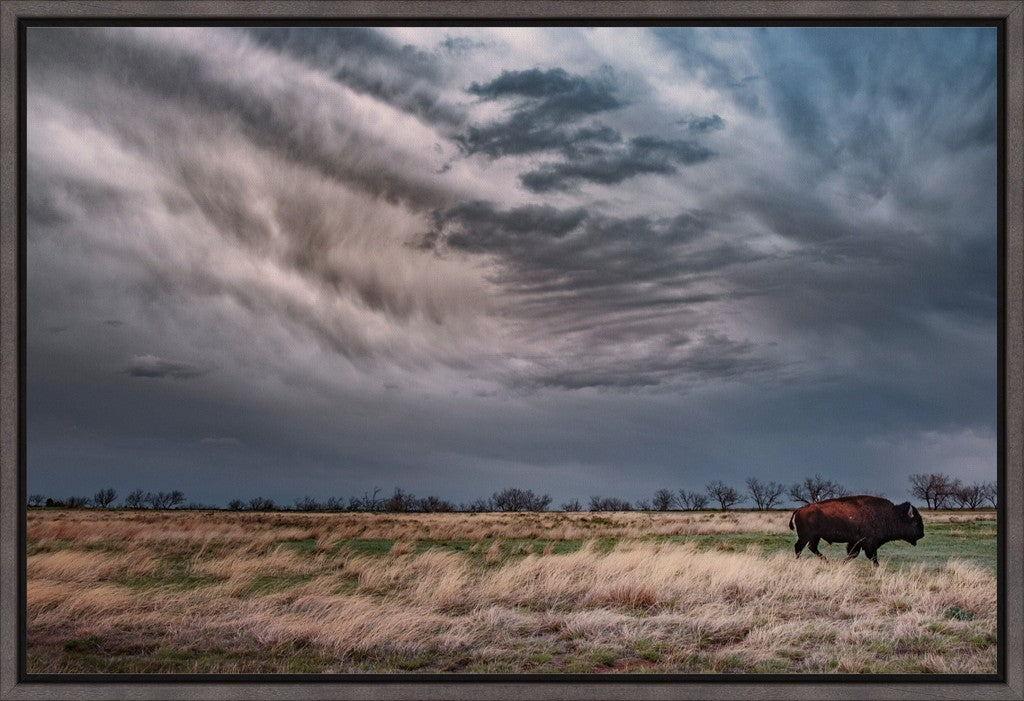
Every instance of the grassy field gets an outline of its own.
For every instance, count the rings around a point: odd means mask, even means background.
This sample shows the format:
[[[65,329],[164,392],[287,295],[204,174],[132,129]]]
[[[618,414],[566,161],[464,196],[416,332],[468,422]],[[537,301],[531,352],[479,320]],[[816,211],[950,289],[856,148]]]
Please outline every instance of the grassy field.
[[[398,672],[528,673],[993,673],[996,661],[996,525],[994,512],[924,512],[926,535],[916,548],[902,542],[883,545],[878,569],[864,559],[842,564],[843,546],[821,547],[831,561],[793,557],[794,535],[787,528],[789,512],[460,514],[334,514],[167,511],[63,511],[29,510],[27,551],[28,669],[30,673],[301,673]]]

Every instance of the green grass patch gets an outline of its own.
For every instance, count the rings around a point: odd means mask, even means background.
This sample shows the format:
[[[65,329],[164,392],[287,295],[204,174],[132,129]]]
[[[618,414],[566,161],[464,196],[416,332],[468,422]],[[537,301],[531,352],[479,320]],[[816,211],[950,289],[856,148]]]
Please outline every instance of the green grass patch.
[[[245,596],[260,596],[285,591],[313,579],[313,575],[299,574],[287,574],[285,575],[260,575],[254,578],[251,581],[245,591]]]
[[[164,557],[160,566],[154,573],[119,577],[115,579],[116,583],[135,589],[145,590],[165,588],[175,590],[188,590],[215,585],[225,580],[222,576],[199,574],[191,570],[191,558],[178,554]]]
[[[973,612],[961,608],[957,606],[952,606],[945,611],[944,616],[947,619],[952,619],[964,621],[968,621],[973,620],[974,616]]]
[[[927,512],[923,512],[925,519],[925,537],[914,546],[904,541],[895,541],[884,544],[879,550],[879,560],[891,567],[906,568],[922,564],[929,569],[943,569],[950,559],[958,559],[995,572],[997,561],[995,521],[971,521],[948,523],[928,523]],[[743,552],[752,546],[766,556],[781,552],[793,554],[796,537],[792,531],[784,534],[746,532],[738,533],[670,536],[663,538],[656,537],[640,539],[654,542],[666,540],[679,543],[694,542],[700,550],[714,550],[728,552]],[[822,542],[818,548],[832,561],[846,558],[845,544],[828,545]],[[863,552],[858,559],[859,564],[868,564]],[[803,557],[814,557],[805,549]]]
[[[68,640],[63,646],[65,651],[70,652],[90,652],[98,649],[102,641],[100,637],[96,635],[90,635],[85,638]]]
[[[317,539],[311,538],[306,538],[306,539],[283,541],[282,540],[281,545],[288,550],[300,555],[310,555],[313,553]]]
[[[596,668],[605,667],[613,667],[618,657],[615,651],[609,648],[596,648],[590,652],[589,657],[592,666]]]
[[[436,655],[435,651],[425,651],[409,657],[399,657],[394,662],[394,667],[404,671],[410,671],[419,670],[429,666],[435,661]]]
[[[26,544],[26,555],[29,556],[46,553],[56,552],[68,549],[72,546],[72,541],[63,539],[46,539],[38,541],[31,541]]]
[[[996,525],[994,521],[983,521],[931,524],[927,520],[928,512],[922,512],[925,520],[925,537],[918,542],[916,547],[902,541],[887,543],[879,549],[879,560],[884,561],[891,567],[905,568],[923,564],[926,568],[940,570],[944,568],[950,559],[958,559],[988,570],[994,574],[997,568]],[[861,554],[861,563],[866,561]]]
[[[348,539],[339,542],[337,551],[348,550],[355,554],[362,555],[382,557],[388,555],[395,542],[395,539]]]
[[[190,590],[214,585],[224,581],[224,578],[213,575],[201,575],[182,570],[168,572],[161,574],[119,577],[114,581],[121,585],[141,590],[165,588],[175,590]]]
[[[661,648],[660,644],[648,639],[639,639],[635,645],[635,654],[640,658],[650,662],[658,662],[661,658]]]
[[[528,660],[531,664],[538,665],[543,665],[549,663],[553,660],[553,656],[551,653],[544,651],[532,653],[528,656]]]

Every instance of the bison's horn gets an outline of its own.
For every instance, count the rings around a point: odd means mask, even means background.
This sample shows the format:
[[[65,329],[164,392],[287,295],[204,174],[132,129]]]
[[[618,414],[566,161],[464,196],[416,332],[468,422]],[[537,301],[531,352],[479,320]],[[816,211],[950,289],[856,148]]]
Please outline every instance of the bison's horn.
[[[914,516],[914,509],[912,505],[909,507],[908,517],[912,519]]]

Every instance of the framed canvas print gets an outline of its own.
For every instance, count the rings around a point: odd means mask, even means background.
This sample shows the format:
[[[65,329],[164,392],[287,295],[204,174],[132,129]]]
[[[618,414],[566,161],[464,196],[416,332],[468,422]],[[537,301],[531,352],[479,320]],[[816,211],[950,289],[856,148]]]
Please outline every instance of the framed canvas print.
[[[1021,1],[967,4],[363,3],[8,3],[3,6],[3,463],[2,698],[678,698],[947,698],[1022,699],[1021,662]]]

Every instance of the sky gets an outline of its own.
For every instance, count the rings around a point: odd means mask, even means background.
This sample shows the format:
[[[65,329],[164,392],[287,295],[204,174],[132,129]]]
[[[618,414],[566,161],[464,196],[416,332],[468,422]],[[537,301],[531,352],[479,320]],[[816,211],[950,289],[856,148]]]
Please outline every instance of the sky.
[[[101,488],[183,491],[189,501],[212,505],[262,495],[285,505],[302,496],[342,498],[395,487],[465,503],[511,485],[551,495],[555,503],[598,495],[641,500],[660,488],[700,490],[713,479],[741,487],[748,476],[788,484],[816,473],[857,491],[907,499],[911,473],[940,471],[970,482],[996,479],[997,353],[996,29],[992,28],[317,27],[32,27],[27,30],[27,490],[52,496],[89,495]]]

